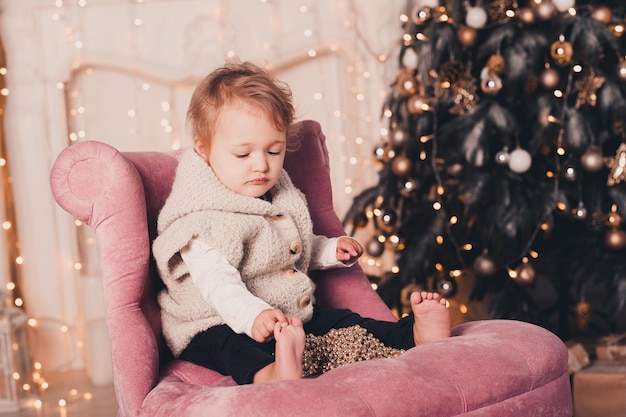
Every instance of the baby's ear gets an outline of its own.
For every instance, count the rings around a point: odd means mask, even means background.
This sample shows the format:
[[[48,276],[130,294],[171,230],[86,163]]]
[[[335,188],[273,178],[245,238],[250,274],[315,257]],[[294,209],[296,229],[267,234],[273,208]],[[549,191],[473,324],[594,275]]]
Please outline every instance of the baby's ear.
[[[199,155],[206,161],[208,162],[209,158],[209,146],[207,146],[204,140],[196,136],[195,136],[193,140],[193,144],[195,152]]]

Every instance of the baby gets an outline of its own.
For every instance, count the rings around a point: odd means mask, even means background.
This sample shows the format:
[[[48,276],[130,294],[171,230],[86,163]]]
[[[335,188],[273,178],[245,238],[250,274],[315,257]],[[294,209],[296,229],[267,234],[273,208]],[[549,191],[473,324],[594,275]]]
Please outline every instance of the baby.
[[[231,376],[239,384],[301,378],[306,334],[323,335],[331,330],[359,325],[387,346],[404,349],[450,336],[450,320],[445,301],[437,293],[417,292],[411,295],[412,315],[395,322],[379,321],[362,317],[352,311],[315,305],[314,284],[307,275],[308,270],[352,266],[363,253],[362,245],[350,237],[330,238],[313,234],[311,220],[304,196],[292,183],[283,166],[285,154],[293,144],[288,143],[295,115],[290,88],[254,63],[227,63],[210,74],[194,90],[187,116],[193,135],[193,146],[182,155],[171,193],[158,217],[158,235],[153,244],[153,253],[166,288],[159,295],[164,337],[175,356]]]

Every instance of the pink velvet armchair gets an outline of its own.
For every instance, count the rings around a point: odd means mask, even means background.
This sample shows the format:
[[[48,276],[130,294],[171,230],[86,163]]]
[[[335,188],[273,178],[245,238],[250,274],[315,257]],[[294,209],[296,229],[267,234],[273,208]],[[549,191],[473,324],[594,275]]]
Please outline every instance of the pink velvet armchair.
[[[119,406],[118,417],[283,416],[348,417],[355,416],[402,417],[484,416],[567,417],[572,415],[572,407],[566,348],[556,336],[541,327],[517,321],[491,320],[466,323],[453,328],[453,337],[414,348],[394,359],[379,359],[347,365],[314,378],[239,386],[230,377],[172,358],[161,336],[159,310],[155,295],[161,285],[151,258],[150,245],[155,236],[156,217],[170,190],[180,153],[137,152],[121,153],[106,144],[92,141],[76,144],[64,149],[58,157],[51,172],[51,187],[57,203],[73,216],[92,227],[96,234],[112,353],[115,390]],[[324,135],[316,122],[306,121],[302,124],[305,136],[300,150],[287,156],[286,167],[294,182],[307,195],[316,233],[336,236],[345,233],[332,208],[328,158]],[[315,275],[318,303],[350,308],[365,316],[394,321],[393,315],[373,290],[360,267],[327,271]]]

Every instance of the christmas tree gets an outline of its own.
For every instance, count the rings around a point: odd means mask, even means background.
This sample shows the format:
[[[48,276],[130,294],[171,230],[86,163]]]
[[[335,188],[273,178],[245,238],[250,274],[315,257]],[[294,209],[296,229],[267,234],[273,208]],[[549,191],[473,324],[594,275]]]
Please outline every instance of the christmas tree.
[[[626,37],[625,6],[622,0],[590,2],[578,0],[482,0],[470,1],[420,0],[402,16],[403,29],[397,74],[381,111],[385,128],[373,153],[380,166],[378,183],[357,195],[343,222],[347,229],[371,232],[371,239],[365,243],[366,257],[372,259],[393,253],[392,266],[370,275],[384,300],[401,313],[406,294],[416,287],[434,290],[453,301],[460,287],[467,288],[468,299],[482,304],[487,317],[519,319],[542,325],[566,339],[581,334],[625,331],[626,275],[626,235],[623,218],[626,214]],[[457,303],[463,314],[468,303]]]

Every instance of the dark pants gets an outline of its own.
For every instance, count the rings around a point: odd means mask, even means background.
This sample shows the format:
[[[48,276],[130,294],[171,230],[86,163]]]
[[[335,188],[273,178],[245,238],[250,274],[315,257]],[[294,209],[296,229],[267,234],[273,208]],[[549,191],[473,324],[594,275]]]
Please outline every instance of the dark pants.
[[[233,377],[238,384],[248,384],[253,382],[253,377],[257,371],[274,362],[275,341],[273,340],[260,344],[245,334],[237,334],[226,325],[221,325],[210,328],[194,337],[179,358]],[[312,319],[304,325],[305,333],[320,336],[326,334],[332,329],[338,329],[358,325],[364,328],[388,347],[406,350],[414,346],[413,331],[414,318],[411,314],[397,322],[380,321],[363,317],[349,310],[315,306]]]

